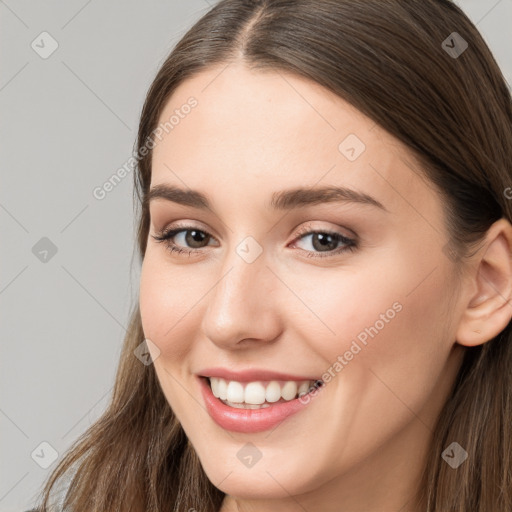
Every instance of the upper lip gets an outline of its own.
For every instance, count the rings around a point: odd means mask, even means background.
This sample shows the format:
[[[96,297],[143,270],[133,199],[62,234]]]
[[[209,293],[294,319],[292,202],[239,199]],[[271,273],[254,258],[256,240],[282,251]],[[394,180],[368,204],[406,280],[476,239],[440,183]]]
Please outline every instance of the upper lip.
[[[262,369],[255,368],[242,370],[232,370],[224,368],[217,367],[213,368],[206,368],[196,373],[202,377],[218,377],[226,380],[243,382],[262,381],[280,380],[291,381],[311,381],[322,380],[317,377],[293,375]]]

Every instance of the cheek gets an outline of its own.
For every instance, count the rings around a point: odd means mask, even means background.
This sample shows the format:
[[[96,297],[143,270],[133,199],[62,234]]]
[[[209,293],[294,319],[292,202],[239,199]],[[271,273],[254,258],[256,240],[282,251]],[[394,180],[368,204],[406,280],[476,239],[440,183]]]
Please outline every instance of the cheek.
[[[196,325],[193,306],[198,299],[190,282],[186,283],[184,277],[185,273],[177,266],[173,268],[159,251],[148,247],[141,269],[139,298],[141,321],[145,337],[151,340],[159,349],[159,355],[154,361],[154,369],[163,392],[174,413],[180,420],[190,414],[191,403],[188,393],[183,394],[183,385],[188,386],[185,376],[189,370],[187,363],[191,348],[190,340],[196,335],[192,326]],[[192,403],[192,414],[197,414]]]
[[[332,363],[338,356],[351,348],[353,342],[357,341],[361,348],[369,347],[372,340],[383,339],[390,330],[392,325],[399,323],[404,310],[403,304],[406,300],[400,291],[401,283],[396,278],[388,280],[389,274],[379,276],[374,272],[362,271],[358,272],[336,271],[331,269],[328,278],[324,275],[297,276],[294,280],[288,278],[287,282],[300,298],[298,302],[293,296],[288,299],[297,306],[282,308],[296,317],[296,321],[290,323],[296,331],[302,332],[304,337],[315,351],[321,352],[325,361]],[[354,352],[358,350],[356,345]]]
[[[188,350],[186,340],[190,339],[186,328],[191,325],[190,319],[193,314],[193,307],[199,298],[185,272],[175,265],[174,269],[157,250],[148,248],[141,270],[139,296],[141,320],[145,336],[154,342],[159,348],[164,359],[171,354],[176,357]]]
[[[413,410],[419,413],[431,402],[436,404],[439,399],[437,387],[442,378],[451,349],[448,304],[449,277],[440,266],[425,279],[427,273],[411,266],[407,271],[398,265],[402,272],[390,272],[372,281],[377,291],[373,294],[355,293],[353,303],[345,302],[348,314],[344,317],[348,324],[353,323],[346,331],[348,336],[343,338],[343,345],[351,358],[343,372],[347,378],[342,386],[350,393],[359,394],[362,407],[377,422],[385,418],[398,424],[408,421]],[[425,417],[425,423],[430,424],[433,419]],[[338,323],[339,330],[343,329],[343,325]]]
[[[450,338],[451,331],[448,293],[451,278],[441,264],[428,276],[434,265],[402,265],[395,260],[394,264],[377,272],[363,272],[345,273],[338,278],[320,281],[321,285],[309,291],[297,282],[296,289],[301,289],[301,296],[322,322],[307,315],[310,322],[315,322],[323,336],[313,336],[311,326],[303,332],[309,332],[315,347],[326,363],[324,380],[333,378],[349,369],[353,380],[370,382],[376,379],[375,374],[397,389],[412,401],[422,399],[419,395],[434,385],[435,380],[442,371],[451,347]]]

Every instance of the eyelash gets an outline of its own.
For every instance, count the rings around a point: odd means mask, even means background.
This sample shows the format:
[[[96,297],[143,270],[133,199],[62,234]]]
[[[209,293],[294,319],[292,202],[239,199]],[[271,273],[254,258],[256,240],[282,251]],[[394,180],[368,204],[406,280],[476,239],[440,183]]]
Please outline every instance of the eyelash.
[[[299,240],[307,235],[316,234],[324,234],[333,236],[336,241],[341,242],[346,245],[331,251],[327,251],[324,255],[320,252],[301,250],[307,252],[307,257],[319,258],[332,257],[347,251],[353,251],[358,248],[358,244],[356,240],[347,237],[339,233],[327,230],[310,230],[307,226],[300,230],[295,240]],[[192,249],[182,248],[170,240],[179,233],[185,231],[197,231],[209,235],[206,231],[198,229],[194,226],[186,225],[182,226],[177,226],[171,229],[161,231],[156,235],[151,235],[158,243],[163,242],[167,249],[172,253],[182,254],[183,253],[190,255],[201,251],[203,249]]]

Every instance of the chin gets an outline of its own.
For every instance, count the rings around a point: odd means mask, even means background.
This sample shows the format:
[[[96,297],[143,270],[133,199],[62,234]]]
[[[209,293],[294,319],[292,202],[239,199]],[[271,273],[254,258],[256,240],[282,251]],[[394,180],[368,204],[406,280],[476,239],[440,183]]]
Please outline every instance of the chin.
[[[220,456],[225,462],[227,457],[220,455],[217,459],[206,462],[201,461],[204,470],[209,480],[221,491],[232,496],[245,499],[283,499],[313,490],[320,485],[318,476],[313,474],[310,466],[305,472],[303,462],[287,459],[288,463],[283,463],[283,457],[287,456],[280,453],[278,461],[269,458],[264,462],[263,457],[252,467],[245,467],[236,457],[234,463],[226,463],[219,465]]]

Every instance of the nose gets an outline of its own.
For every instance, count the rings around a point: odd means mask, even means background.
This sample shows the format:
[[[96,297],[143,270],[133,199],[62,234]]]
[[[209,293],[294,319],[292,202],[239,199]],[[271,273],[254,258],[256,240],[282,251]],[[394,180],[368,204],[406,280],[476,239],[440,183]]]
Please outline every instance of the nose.
[[[273,272],[269,269],[263,253],[254,261],[249,263],[239,256],[235,250],[231,250],[213,281],[213,287],[206,297],[207,306],[202,321],[202,328],[205,336],[221,348],[228,349],[245,348],[253,344],[271,343],[280,335],[281,321],[277,298],[276,287],[279,283]]]

